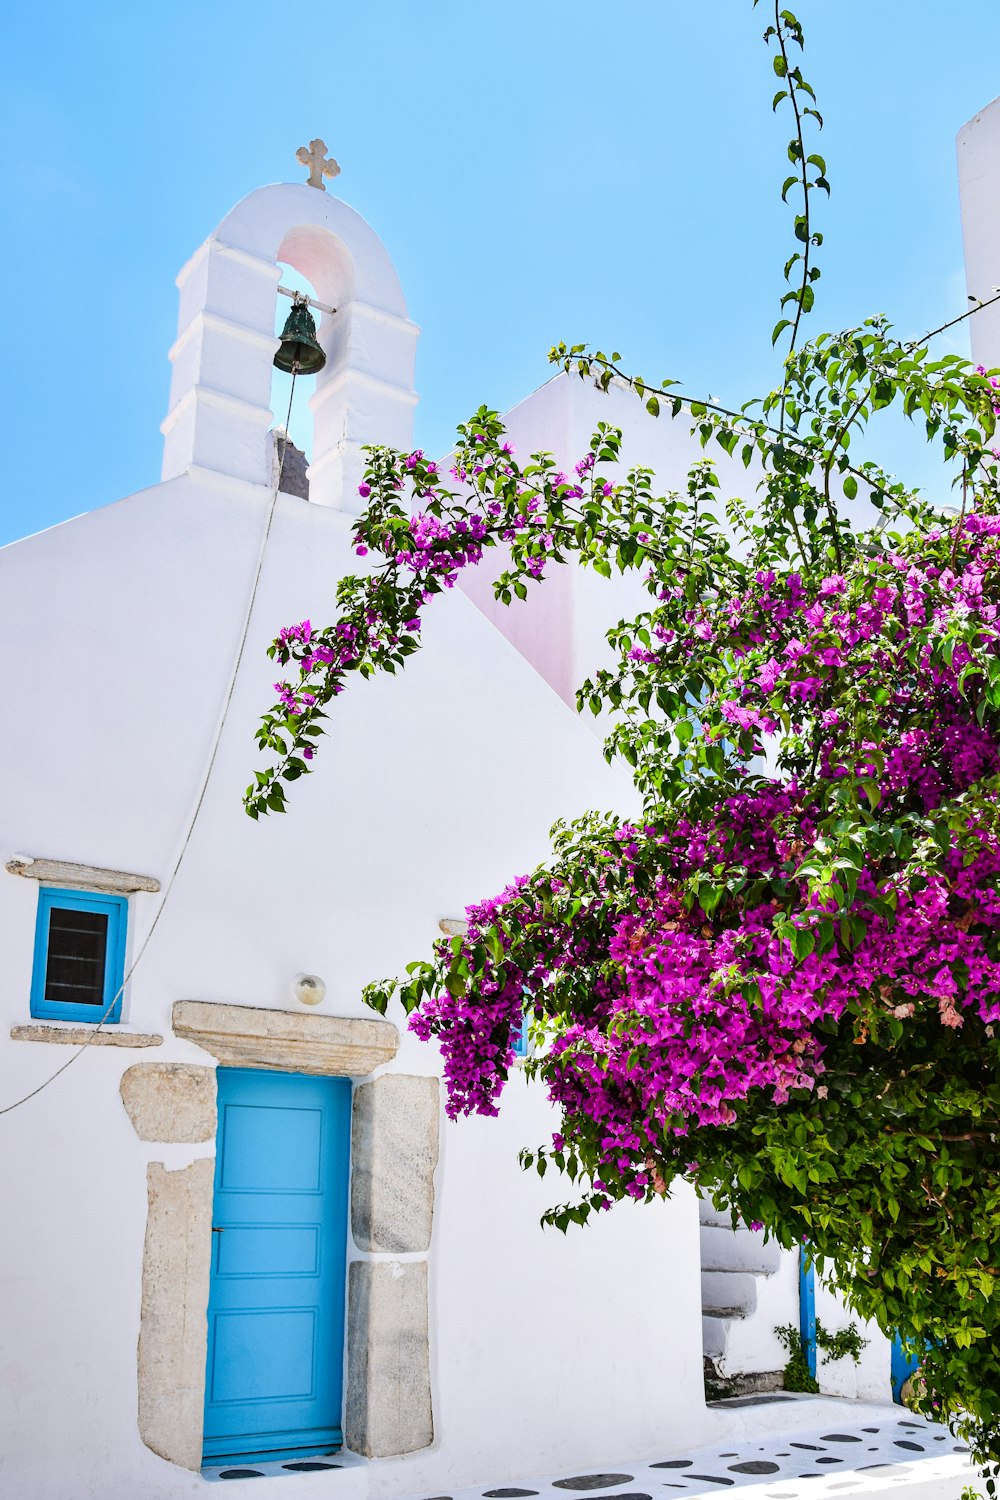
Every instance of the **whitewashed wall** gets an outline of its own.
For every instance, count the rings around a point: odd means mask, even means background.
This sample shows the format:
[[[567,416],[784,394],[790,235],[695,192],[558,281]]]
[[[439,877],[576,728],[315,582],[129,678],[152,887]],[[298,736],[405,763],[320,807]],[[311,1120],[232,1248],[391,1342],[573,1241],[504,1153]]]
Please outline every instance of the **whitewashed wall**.
[[[817,1364],[817,1377],[822,1393],[859,1400],[883,1401],[889,1398],[891,1346],[876,1325],[860,1319],[847,1311],[841,1298],[834,1293],[817,1276],[815,1301],[817,1319],[829,1332],[834,1333],[853,1325],[867,1342],[856,1363],[850,1356],[832,1362],[819,1353]]]
[[[135,1058],[208,1061],[195,1046],[169,1038],[171,1003],[180,997],[289,1008],[291,977],[310,969],[328,980],[327,1012],[361,1016],[360,986],[427,952],[439,919],[542,858],[551,820],[629,796],[601,764],[597,745],[563,704],[459,594],[428,615],[427,645],[401,678],[353,688],[339,703],[315,775],[297,784],[290,814],[253,824],[239,800],[255,760],[251,733],[275,672],[262,649],[284,621],[328,618],[334,579],[352,563],[344,515],[284,497],[280,503],[245,667],[201,818],[160,925],[126,995],[122,1025],[165,1034],[165,1047],[139,1054],[93,1047],[39,1098],[4,1118],[5,1221],[18,1227],[0,1241],[7,1295],[2,1443],[10,1477],[40,1500],[66,1496],[66,1464],[74,1466],[74,1496],[183,1495],[199,1483],[146,1452],[136,1433],[135,1361],[147,1159],[179,1165],[212,1147],[156,1147],[137,1141],[118,1097],[118,1077]],[[446,1125],[431,1260],[436,1450],[404,1462],[370,1465],[373,1495],[436,1490],[509,1469],[512,1439],[527,1471],[688,1440],[700,1416],[697,1217],[692,1194],[646,1212],[623,1207],[586,1232],[564,1237],[538,1229],[539,1212],[564,1186],[525,1178],[515,1164],[518,1147],[539,1141],[550,1129],[544,1100],[530,1097],[519,1076],[500,1120]],[[15,667],[4,694],[22,707],[3,747],[3,783],[19,790],[7,803],[2,853],[31,852],[166,877],[195,797],[229,667],[263,516],[262,498],[178,479],[8,550],[3,560],[3,636]],[[2,1103],[31,1088],[65,1058],[63,1048],[5,1040],[9,1026],[27,1020],[37,883],[5,874],[0,885],[0,951],[4,952]],[[394,1068],[419,1074],[436,1070],[435,1051],[406,1037]],[[141,938],[157,897],[132,897],[131,952]]]
[[[1000,287],[1000,101],[999,97],[967,122],[957,134],[957,149],[967,284],[970,295],[986,302]],[[991,369],[1000,363],[1000,302],[974,315],[969,322],[972,353],[975,360]]]
[[[726,499],[737,494],[753,505],[762,471],[755,461],[748,469],[715,444],[703,449],[685,413],[676,419],[649,416],[640,400],[619,382],[604,393],[576,376],[559,374],[507,414],[507,426],[522,462],[534,451],[552,452],[567,474],[589,449],[590,437],[601,421],[622,429],[620,476],[634,465],[655,470],[654,493],[685,492],[690,465],[707,457],[717,466],[722,482],[714,512],[724,524]],[[576,688],[600,666],[613,663],[604,635],[610,626],[649,608],[652,602],[636,573],[605,578],[575,564],[551,569],[542,588],[529,588],[528,600],[506,607],[494,601],[490,581],[503,568],[499,559],[463,577],[460,585],[567,703],[574,704]],[[781,1263],[771,1277],[761,1280],[755,1311],[731,1327],[731,1345],[719,1368],[729,1377],[781,1369],[786,1359],[773,1330],[778,1324],[798,1321],[798,1253],[776,1251]],[[889,1399],[889,1341],[873,1326],[862,1330],[870,1342],[857,1367],[850,1360],[819,1364],[819,1381],[825,1394]],[[851,1321],[840,1301],[824,1288],[818,1295],[821,1320],[833,1330]],[[857,524],[867,524],[875,515],[862,501],[848,502],[840,502]],[[585,711],[581,719],[598,739],[607,734],[608,720]],[[997,138],[993,148],[1000,188],[1000,108],[994,113]],[[990,200],[1000,229],[996,195]]]
[[[165,1500],[201,1493],[202,1480],[154,1456],[138,1439],[136,1362],[148,1160],[176,1168],[214,1149],[140,1143],[118,1097],[119,1076],[136,1059],[211,1061],[197,1046],[170,1037],[171,1004],[180,998],[292,1009],[291,978],[306,969],[327,979],[326,1013],[361,1017],[360,987],[427,953],[438,923],[544,858],[553,819],[630,800],[630,783],[604,766],[594,737],[466,598],[456,592],[427,613],[426,647],[400,678],[355,685],[336,705],[315,774],[295,785],[289,815],[251,823],[240,800],[257,759],[252,734],[277,672],[263,650],[283,623],[330,620],[336,578],[356,565],[342,508],[371,382],[344,380],[357,397],[351,423],[336,427],[327,404],[324,504],[280,498],[243,668],[203,810],[161,921],[125,996],[121,1028],[163,1033],[164,1046],[140,1053],[93,1046],[41,1095],[0,1120],[3,1219],[0,1449],[4,1490],[42,1500]],[[217,402],[211,382],[225,379],[227,363],[198,365],[191,340],[232,339],[246,361],[271,358],[266,246],[278,236],[255,212],[236,216],[253,243],[206,252],[183,277],[182,329],[166,448],[177,474],[168,481],[0,553],[0,630],[8,720],[0,751],[4,803],[0,864],[19,852],[168,877],[194,805],[236,649],[269,497],[265,486],[224,474],[230,442],[235,472],[257,473],[261,372],[244,371],[245,395]],[[434,1448],[341,1476],[353,1496],[438,1493],[474,1480],[686,1445],[710,1429],[702,1400],[696,1203],[688,1190],[647,1211],[623,1206],[583,1233],[541,1232],[538,1217],[567,1187],[521,1174],[515,1156],[551,1130],[548,1106],[517,1077],[500,1118],[444,1126],[431,1264]],[[10,1040],[9,1029],[28,1018],[37,883],[0,872],[0,1107],[43,1082],[69,1055],[64,1047]],[[407,343],[405,308],[353,319],[348,375],[372,356],[371,326]],[[234,334],[228,276],[251,277],[255,323]],[[405,1035],[394,1070],[435,1073],[437,1052]],[[130,899],[129,964],[149,926],[158,897]],[[409,378],[404,347],[393,390],[374,393],[405,413]],[[192,286],[223,300],[199,325]],[[302,190],[264,190],[283,212]],[[301,1493],[329,1483],[321,1474],[294,1478]],[[322,269],[302,253],[304,272],[320,282]]]

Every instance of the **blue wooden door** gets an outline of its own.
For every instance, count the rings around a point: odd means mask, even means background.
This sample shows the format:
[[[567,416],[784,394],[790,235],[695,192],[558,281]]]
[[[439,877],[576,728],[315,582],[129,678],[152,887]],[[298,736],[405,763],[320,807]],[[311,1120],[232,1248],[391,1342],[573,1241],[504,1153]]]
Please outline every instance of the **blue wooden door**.
[[[249,1070],[218,1069],[219,1114],[212,1241],[204,1443],[205,1462],[325,1451],[340,1446],[351,1087],[349,1080]]]

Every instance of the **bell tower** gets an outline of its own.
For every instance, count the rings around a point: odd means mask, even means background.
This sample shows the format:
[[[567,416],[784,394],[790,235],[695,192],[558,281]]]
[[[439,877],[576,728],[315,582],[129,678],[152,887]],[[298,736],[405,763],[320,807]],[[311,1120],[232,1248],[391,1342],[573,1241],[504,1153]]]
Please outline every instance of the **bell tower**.
[[[398,277],[381,241],[362,217],[326,191],[324,179],[340,171],[319,139],[297,153],[310,174],[308,183],[266,186],[250,194],[232,210],[180,271],[178,336],[169,354],[173,369],[168,413],[160,428],[164,435],[163,480],[190,470],[264,486],[270,485],[267,434],[273,422],[270,401],[273,357],[280,344],[274,333],[281,262],[290,264],[311,282],[324,311],[316,335],[327,361],[317,375],[309,404],[313,414],[313,458],[309,471],[310,501],[355,512],[363,507],[356,491],[364,468],[363,444],[379,442],[406,449],[412,441],[414,358],[418,327],[409,320]]]

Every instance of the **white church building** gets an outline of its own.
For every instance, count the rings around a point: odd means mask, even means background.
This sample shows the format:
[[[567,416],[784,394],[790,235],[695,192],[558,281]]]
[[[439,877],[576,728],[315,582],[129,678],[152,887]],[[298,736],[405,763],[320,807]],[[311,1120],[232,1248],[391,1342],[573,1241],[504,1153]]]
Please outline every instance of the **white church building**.
[[[231,210],[183,269],[161,482],[4,549],[0,561],[5,702],[14,707],[2,742],[0,1124],[2,1171],[0,1489],[29,1500],[177,1500],[224,1476],[238,1495],[440,1496],[494,1476],[577,1470],[614,1453],[666,1457],[725,1432],[775,1426],[792,1407],[721,1408],[705,1404],[703,1354],[736,1389],[773,1385],[785,1358],[773,1327],[799,1318],[798,1262],[703,1208],[686,1185],[652,1207],[623,1206],[567,1237],[539,1229],[540,1213],[571,1186],[520,1171],[517,1151],[548,1138],[554,1119],[542,1092],[512,1077],[498,1118],[444,1122],[437,1050],[410,1035],[401,1012],[379,1020],[359,1002],[363,985],[426,953],[445,922],[546,857],[550,824],[593,807],[633,807],[634,789],[572,707],[572,688],[597,661],[605,628],[628,604],[627,588],[567,568],[520,611],[498,611],[480,579],[427,612],[424,646],[401,677],[357,685],[337,703],[317,774],[296,784],[290,814],[252,823],[240,800],[255,763],[254,728],[273,695],[267,646],[283,624],[331,619],[336,581],[356,566],[350,533],[367,442],[412,443],[416,330],[385,247],[319,180],[260,188]],[[575,461],[602,417],[625,428],[625,458],[650,464],[669,488],[695,454],[683,422],[654,424],[623,391],[604,395],[561,376],[510,413],[514,441]],[[327,363],[315,379],[309,494],[276,493],[271,387],[285,266],[310,283]],[[963,131],[969,264],[985,284],[999,279],[1000,104]],[[889,1400],[889,1344],[872,1330],[864,1359],[820,1374],[833,1394]],[[848,1315],[819,1287],[821,1317],[834,1328]],[[984,319],[973,335],[1000,350],[1000,328]]]

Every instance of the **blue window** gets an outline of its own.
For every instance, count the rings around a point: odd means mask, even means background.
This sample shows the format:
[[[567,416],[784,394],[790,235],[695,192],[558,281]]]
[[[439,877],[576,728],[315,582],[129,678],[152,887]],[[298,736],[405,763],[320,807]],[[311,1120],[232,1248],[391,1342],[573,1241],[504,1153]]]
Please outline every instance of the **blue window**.
[[[514,1033],[512,1039],[513,1051],[515,1058],[524,1058],[528,1056],[528,1037],[527,1033],[528,1023],[528,1017],[525,1013],[521,1020],[520,1026]]]
[[[127,901],[126,897],[44,887],[39,891],[30,1010],[33,1018],[115,1022],[120,1019],[127,922]]]

